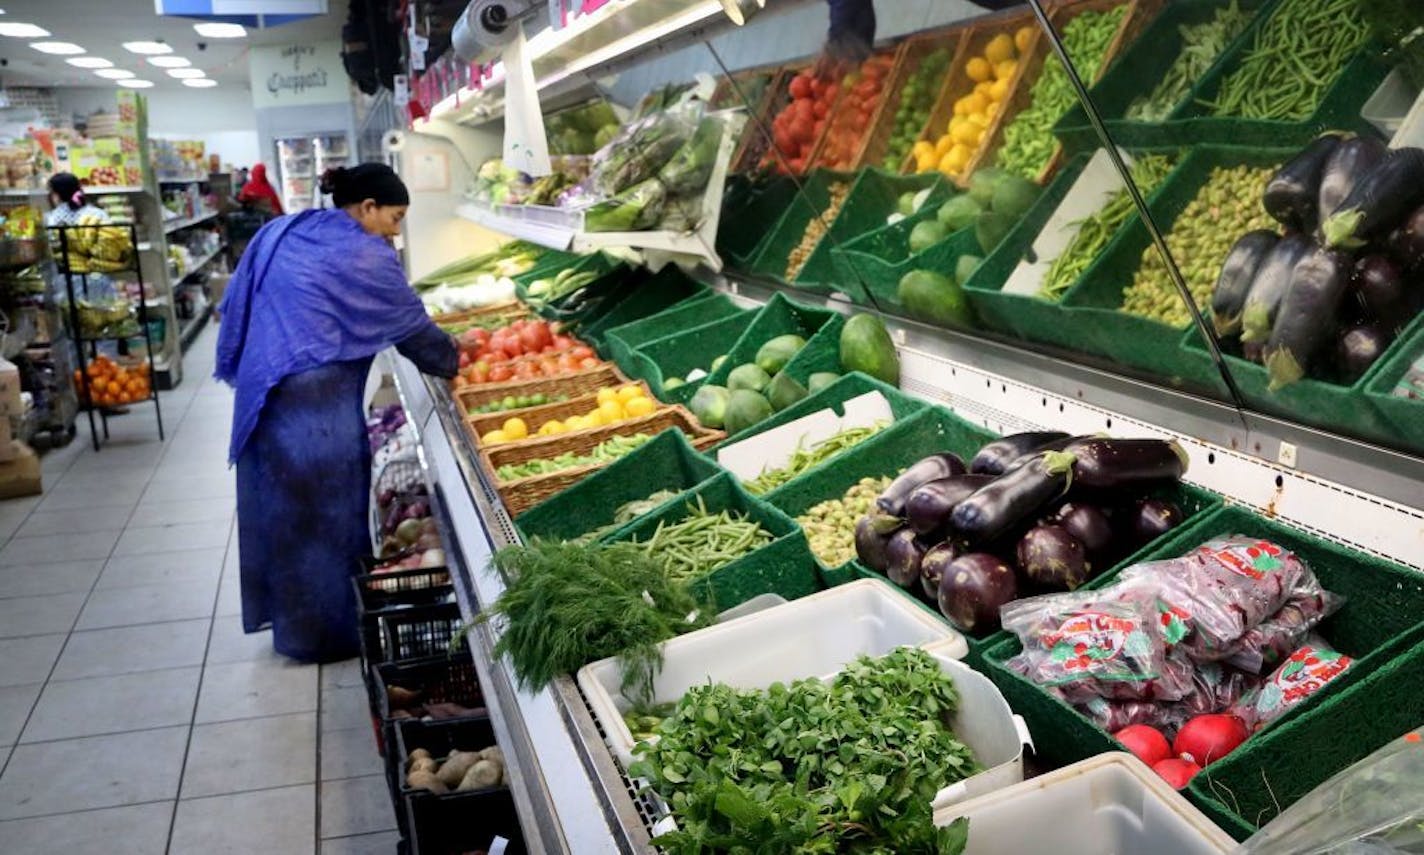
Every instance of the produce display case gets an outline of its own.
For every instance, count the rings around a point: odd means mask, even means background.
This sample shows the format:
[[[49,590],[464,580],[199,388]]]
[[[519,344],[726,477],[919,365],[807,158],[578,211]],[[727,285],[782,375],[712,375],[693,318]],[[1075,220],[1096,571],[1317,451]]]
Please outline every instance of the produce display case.
[[[883,107],[870,131],[866,136],[855,168],[880,167],[890,171],[898,171],[903,158],[895,159],[894,163],[889,162],[891,140],[896,133],[895,120],[904,100],[906,83],[913,78],[924,62],[937,51],[944,51],[948,57],[945,73],[935,87],[920,94],[928,103],[924,120],[913,139],[921,139],[929,129],[931,114],[951,76],[949,72],[961,64],[970,29],[966,27],[952,27],[909,37],[901,48],[901,55],[894,75],[887,84]]]

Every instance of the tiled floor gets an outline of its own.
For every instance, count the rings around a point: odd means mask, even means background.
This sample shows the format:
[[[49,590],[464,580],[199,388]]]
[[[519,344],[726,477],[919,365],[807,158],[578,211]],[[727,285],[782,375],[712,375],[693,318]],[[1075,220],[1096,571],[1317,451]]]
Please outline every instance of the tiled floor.
[[[112,441],[98,454],[89,446],[84,422],[77,442],[44,456],[44,495],[0,502],[0,853],[85,855],[375,853],[395,852],[394,821],[368,719],[356,662],[320,668],[295,664],[272,653],[268,634],[247,636],[240,629],[233,476],[224,464],[232,394],[210,378],[216,329],[205,330],[185,362],[185,382],[162,398],[168,441],[159,443],[149,406],[111,421]]]

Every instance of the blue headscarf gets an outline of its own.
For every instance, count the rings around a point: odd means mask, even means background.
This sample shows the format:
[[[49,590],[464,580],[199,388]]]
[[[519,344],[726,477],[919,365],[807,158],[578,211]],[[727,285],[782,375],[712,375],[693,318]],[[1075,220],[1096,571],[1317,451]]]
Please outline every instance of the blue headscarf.
[[[339,209],[308,211],[274,220],[259,231],[246,250],[223,298],[215,377],[236,387],[229,460],[235,463],[258,422],[269,391],[285,377],[331,363],[367,358],[413,335],[431,323],[418,296],[409,285],[394,249],[381,238],[366,232],[349,214]]]

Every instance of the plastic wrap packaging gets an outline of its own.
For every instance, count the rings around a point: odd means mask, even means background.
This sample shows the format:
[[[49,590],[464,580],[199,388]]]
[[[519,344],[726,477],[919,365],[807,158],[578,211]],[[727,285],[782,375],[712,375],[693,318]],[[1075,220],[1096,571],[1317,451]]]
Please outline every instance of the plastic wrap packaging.
[[[1352,658],[1335,650],[1326,640],[1313,634],[1258,687],[1245,696],[1231,711],[1242,719],[1252,731],[1259,730],[1323,688],[1354,664]]]
[[[1215,663],[1204,663],[1195,667],[1191,675],[1192,688],[1185,697],[1173,702],[1126,700],[1114,700],[1106,698],[1093,698],[1079,705],[1078,710],[1106,731],[1113,732],[1132,724],[1146,724],[1170,734],[1191,718],[1199,715],[1220,712],[1231,708],[1260,683],[1260,679]]]
[[[1322,620],[1338,611],[1344,603],[1344,597],[1325,590],[1315,580],[1313,574],[1308,574],[1309,578],[1303,581],[1291,598],[1275,615],[1248,631],[1237,643],[1225,662],[1232,666],[1246,672],[1258,674],[1275,667],[1281,660],[1299,647],[1302,641]]]
[[[1238,849],[1244,855],[1316,855],[1320,853],[1348,853],[1354,855],[1424,855],[1424,734],[1416,730],[1397,738],[1355,764],[1338,773],[1284,811]]]

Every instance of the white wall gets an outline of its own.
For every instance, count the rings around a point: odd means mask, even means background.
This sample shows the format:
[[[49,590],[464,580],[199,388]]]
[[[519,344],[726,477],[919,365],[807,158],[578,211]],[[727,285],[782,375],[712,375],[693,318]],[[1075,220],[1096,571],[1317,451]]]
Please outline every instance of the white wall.
[[[240,166],[249,166],[261,159],[255,111],[252,104],[250,91],[246,87],[222,86],[211,90],[158,88],[144,92],[149,108],[149,132],[151,137],[204,140],[208,152],[219,154],[224,164],[230,163]],[[61,109],[67,114],[87,115],[100,110],[113,111],[115,103],[115,89],[66,87],[56,89]]]

